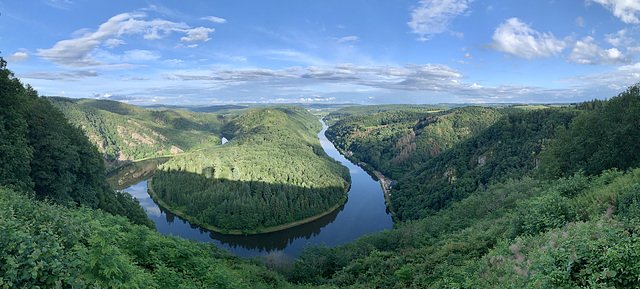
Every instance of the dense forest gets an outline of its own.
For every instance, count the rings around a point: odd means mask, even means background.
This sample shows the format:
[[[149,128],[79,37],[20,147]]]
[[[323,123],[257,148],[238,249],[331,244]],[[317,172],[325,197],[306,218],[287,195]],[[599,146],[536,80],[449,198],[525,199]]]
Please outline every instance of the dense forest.
[[[276,106],[252,110],[234,119],[222,128],[222,133],[230,140],[226,144],[179,156],[160,166],[151,183],[156,195],[170,207],[192,218],[192,222],[211,225],[228,233],[238,230],[247,233],[302,220],[331,210],[345,202],[350,178],[348,170],[326,154],[320,144],[317,135],[321,128],[320,122],[305,109],[291,106]]]
[[[346,116],[346,112],[341,112],[342,118],[329,128],[326,133],[327,138],[343,151],[348,152],[347,156],[356,163],[363,162],[375,168],[386,176],[397,179],[404,174],[415,169],[420,165],[452,147],[455,144],[476,134],[496,122],[502,114],[498,109],[479,107],[466,107],[447,110],[419,109],[392,109],[397,107],[376,106],[381,113],[365,114],[349,111],[350,115]],[[363,110],[369,112],[372,110]]]
[[[113,191],[106,182],[104,162],[96,147],[90,142],[81,129],[69,123],[63,114],[53,106],[48,99],[38,96],[37,92],[29,85],[25,86],[6,67],[6,62],[0,57],[0,102],[2,106],[0,113],[0,185],[18,191],[33,194],[37,199],[50,201],[67,206],[84,206],[101,209],[111,213],[126,216],[133,222],[154,227],[137,201],[127,193]]]
[[[566,127],[576,114],[576,110],[556,109],[543,109],[545,110],[522,111],[505,115],[493,125],[435,157],[422,163],[418,168],[401,177],[394,187],[391,199],[397,214],[402,219],[418,219],[424,217],[465,198],[480,187],[514,178],[530,175],[538,165],[539,155],[544,147],[552,138],[556,130]]]
[[[476,130],[416,167],[401,174],[391,192],[403,218],[393,229],[362,237],[338,247],[309,246],[291,263],[264,258],[242,259],[212,245],[158,234],[144,225],[144,212],[130,195],[114,192],[105,184],[103,156],[78,126],[70,124],[60,111],[28,85],[24,86],[6,67],[6,62],[0,57],[0,276],[0,288],[457,288],[635,288],[640,280],[640,155],[640,85],[635,85],[608,100],[595,100],[568,107],[525,111],[511,109],[485,128]],[[277,169],[302,156],[313,156],[314,165],[325,157],[315,137],[320,125],[303,110],[291,107],[272,107],[253,111],[221,126],[219,131],[231,141],[184,155],[166,163],[164,173],[172,177],[250,187],[278,183],[250,172],[251,159],[242,159],[243,154],[283,162],[268,168]],[[281,175],[294,176],[294,188],[317,188],[295,174],[306,168],[303,164]],[[378,148],[393,148],[398,139],[380,138]],[[219,157],[219,167],[204,161],[211,157]],[[349,178],[342,168],[326,172],[340,172],[340,178]],[[430,112],[432,117],[448,115],[448,111]],[[238,180],[221,181],[222,176],[237,176]],[[376,152],[352,151],[359,157]],[[277,190],[286,191],[284,181]]]
[[[155,110],[145,109],[115,101],[87,99],[73,99],[57,97],[47,98],[75,125],[81,127],[87,135],[98,147],[108,165],[155,157],[174,155],[178,153],[192,151],[208,146],[220,144],[221,140],[220,130],[225,121],[225,117],[220,114],[209,114],[170,109],[162,110]],[[230,107],[226,110],[243,109],[245,107]]]
[[[0,287],[5,288],[282,288],[293,287],[279,274],[268,270],[259,260],[241,259],[210,243],[201,243],[163,235],[143,226],[135,225],[125,219],[87,208],[68,208],[39,201],[6,189],[0,189]]]

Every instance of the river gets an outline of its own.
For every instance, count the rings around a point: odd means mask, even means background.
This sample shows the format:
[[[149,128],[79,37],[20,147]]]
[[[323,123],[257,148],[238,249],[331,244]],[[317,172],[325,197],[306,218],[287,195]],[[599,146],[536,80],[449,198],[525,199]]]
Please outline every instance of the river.
[[[387,213],[382,190],[379,182],[373,180],[365,171],[342,156],[324,134],[327,127],[323,122],[323,129],[318,135],[322,146],[327,154],[349,168],[352,181],[347,203],[328,215],[309,223],[281,231],[265,234],[246,236],[233,236],[208,231],[193,225],[158,206],[150,197],[147,192],[147,181],[153,174],[157,165],[167,161],[168,159],[157,159],[136,163],[110,174],[109,181],[114,188],[126,191],[138,199],[150,218],[155,222],[158,232],[163,234],[198,240],[204,242],[213,242],[217,245],[225,248],[237,255],[245,257],[264,255],[268,253],[280,253],[293,257],[297,256],[307,244],[324,244],[331,247],[349,242],[364,235],[392,228],[393,224],[391,215]]]

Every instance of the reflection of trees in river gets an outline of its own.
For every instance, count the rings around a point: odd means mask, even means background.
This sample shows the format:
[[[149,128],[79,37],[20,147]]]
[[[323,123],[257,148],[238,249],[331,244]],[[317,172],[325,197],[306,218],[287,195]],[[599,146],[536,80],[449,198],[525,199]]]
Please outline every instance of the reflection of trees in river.
[[[163,158],[158,158],[132,163],[108,174],[107,180],[113,189],[118,190],[122,190],[148,179],[155,173],[157,166],[166,162],[171,158],[165,157]]]
[[[261,252],[265,251],[270,252],[276,250],[282,250],[294,241],[301,238],[309,239],[319,234],[322,228],[333,222],[337,216],[344,208],[343,205],[336,210],[321,218],[312,222],[276,232],[262,234],[245,236],[227,235],[206,230],[195,225],[190,225],[192,229],[197,229],[202,233],[209,233],[210,238],[217,240],[226,245],[232,248],[240,247],[247,250],[257,250]],[[160,206],[160,210],[165,214],[167,223],[173,223],[176,218],[184,222],[189,222],[166,210]]]

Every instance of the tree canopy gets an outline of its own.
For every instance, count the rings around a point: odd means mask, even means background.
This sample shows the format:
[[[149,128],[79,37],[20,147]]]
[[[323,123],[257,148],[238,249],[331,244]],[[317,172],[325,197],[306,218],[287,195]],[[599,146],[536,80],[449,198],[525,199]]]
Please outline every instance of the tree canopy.
[[[345,201],[350,178],[348,170],[326,154],[320,145],[317,135],[321,128],[320,122],[304,109],[291,106],[280,106],[256,109],[244,114],[225,125],[221,131],[229,140],[226,144],[179,156],[160,166],[152,182],[152,186],[158,197],[172,208],[179,210],[198,222],[226,230],[243,230],[247,232],[297,221],[317,215],[333,208]]]

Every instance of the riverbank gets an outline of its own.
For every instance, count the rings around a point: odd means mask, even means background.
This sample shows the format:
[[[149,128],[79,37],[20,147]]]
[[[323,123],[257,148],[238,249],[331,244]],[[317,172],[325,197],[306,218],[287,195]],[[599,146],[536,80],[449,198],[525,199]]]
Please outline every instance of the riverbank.
[[[345,197],[337,204],[328,210],[317,215],[293,222],[276,226],[251,230],[229,230],[210,225],[186,214],[175,208],[173,208],[159,198],[153,189],[152,184],[152,177],[147,182],[147,190],[153,201],[166,210],[179,217],[188,221],[190,224],[198,226],[207,230],[229,235],[253,235],[262,234],[280,231],[311,222],[323,217],[333,212],[338,209],[346,203],[348,198],[348,192],[350,188],[350,184],[349,183],[345,189]]]
[[[355,159],[348,153],[342,150],[336,148],[342,155],[344,157],[353,163],[355,163],[374,179],[374,180],[379,182],[382,188],[385,199],[385,203],[394,220],[398,222],[398,219],[392,204],[390,200],[390,192],[393,180],[386,178],[383,174],[376,170],[370,165],[364,162],[360,162]]]

